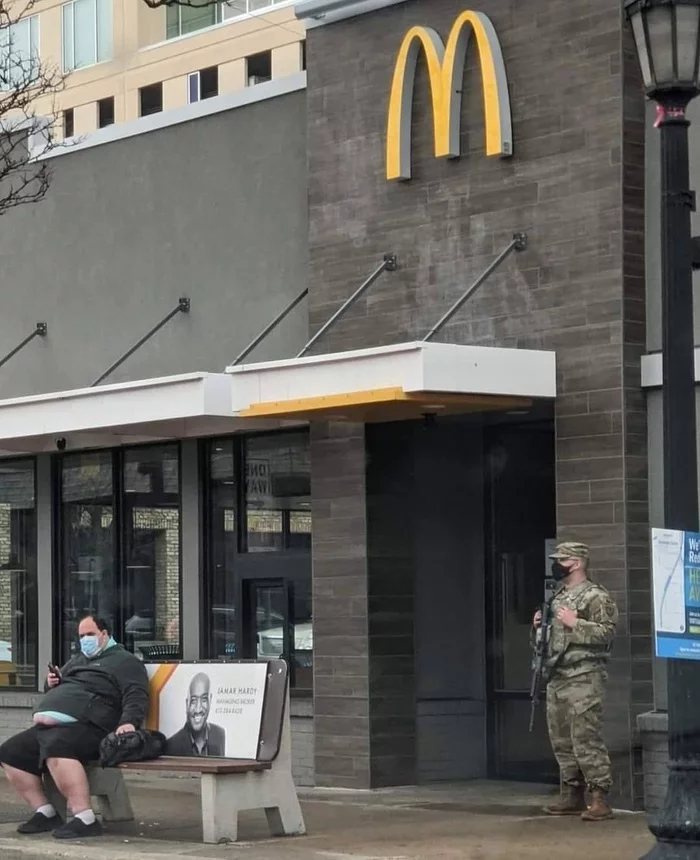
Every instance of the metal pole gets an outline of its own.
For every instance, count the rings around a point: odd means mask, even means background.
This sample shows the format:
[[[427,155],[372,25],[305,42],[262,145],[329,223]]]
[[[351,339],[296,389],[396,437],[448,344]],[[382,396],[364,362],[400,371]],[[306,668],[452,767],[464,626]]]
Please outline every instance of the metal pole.
[[[125,353],[92,383],[90,387],[94,387],[98,385],[123,363],[170,320],[179,313],[188,313],[191,307],[189,298],[180,298],[177,306],[170,312],[132,347]]]
[[[694,207],[693,193],[689,189],[688,123],[684,106],[668,109],[659,124],[661,139],[661,253],[662,263],[664,522],[666,528],[698,531],[697,447],[692,280],[692,247],[690,214]],[[647,860],[689,860],[700,857],[700,663],[692,660],[668,659],[668,714],[669,782],[664,806],[658,820],[649,827],[659,842],[646,856]]]
[[[236,366],[265,339],[270,332],[307,296],[310,291],[306,288],[249,344],[236,358],[233,362],[231,366]]]
[[[527,236],[523,233],[517,233],[505,249],[487,268],[462,295],[442,317],[423,339],[423,343],[431,340],[457,312],[467,300],[484,282],[491,274],[510,254],[513,250],[520,251],[525,249],[527,245]]]
[[[3,357],[0,361],[0,368],[6,363],[36,337],[38,336],[43,337],[47,335],[47,323],[43,322],[38,322],[36,325],[35,330],[18,345]]]
[[[295,358],[302,358],[314,344],[343,314],[376,280],[384,271],[395,271],[397,267],[397,257],[393,254],[386,254],[382,263],[360,286],[331,317],[301,350]]]

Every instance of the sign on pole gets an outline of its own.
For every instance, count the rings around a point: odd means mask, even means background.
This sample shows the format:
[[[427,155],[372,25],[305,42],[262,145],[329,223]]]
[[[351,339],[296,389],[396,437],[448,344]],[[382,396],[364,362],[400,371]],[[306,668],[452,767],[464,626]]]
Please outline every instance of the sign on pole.
[[[656,653],[658,657],[700,660],[700,533],[666,529],[652,529],[652,560]]]

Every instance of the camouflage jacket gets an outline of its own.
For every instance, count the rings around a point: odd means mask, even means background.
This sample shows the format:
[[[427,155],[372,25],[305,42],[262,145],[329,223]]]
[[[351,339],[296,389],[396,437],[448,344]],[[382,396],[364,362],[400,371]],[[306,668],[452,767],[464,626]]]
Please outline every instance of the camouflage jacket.
[[[550,679],[564,680],[605,668],[618,622],[618,609],[612,597],[604,587],[590,580],[571,588],[561,587],[552,598],[551,621],[547,634],[548,640],[546,665]],[[568,628],[556,617],[560,608],[571,608],[578,612],[578,621],[573,629]]]

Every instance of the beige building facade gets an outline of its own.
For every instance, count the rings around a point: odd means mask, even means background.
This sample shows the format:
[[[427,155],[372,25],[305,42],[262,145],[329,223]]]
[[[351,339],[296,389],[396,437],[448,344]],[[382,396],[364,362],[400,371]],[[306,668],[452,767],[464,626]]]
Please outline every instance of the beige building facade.
[[[294,0],[231,0],[201,8],[177,7],[152,9],[142,0],[74,0],[62,3],[55,0],[38,0],[29,17],[16,25],[15,48],[39,56],[42,63],[57,66],[67,73],[65,89],[51,102],[37,104],[37,111],[43,115],[58,114],[64,137],[79,137],[105,126],[180,107],[211,96],[234,92],[266,81],[297,73],[305,69],[305,26],[294,17]]]

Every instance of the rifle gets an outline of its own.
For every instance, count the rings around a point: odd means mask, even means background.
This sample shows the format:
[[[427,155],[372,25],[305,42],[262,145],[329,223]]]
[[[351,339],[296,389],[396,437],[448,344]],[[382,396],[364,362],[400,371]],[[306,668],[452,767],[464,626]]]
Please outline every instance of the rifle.
[[[541,623],[536,632],[532,667],[533,671],[531,685],[530,695],[531,709],[529,727],[530,734],[533,729],[536,710],[540,696],[544,669],[544,661],[547,653],[549,620],[551,612],[551,601],[546,601],[542,606],[542,614]]]

